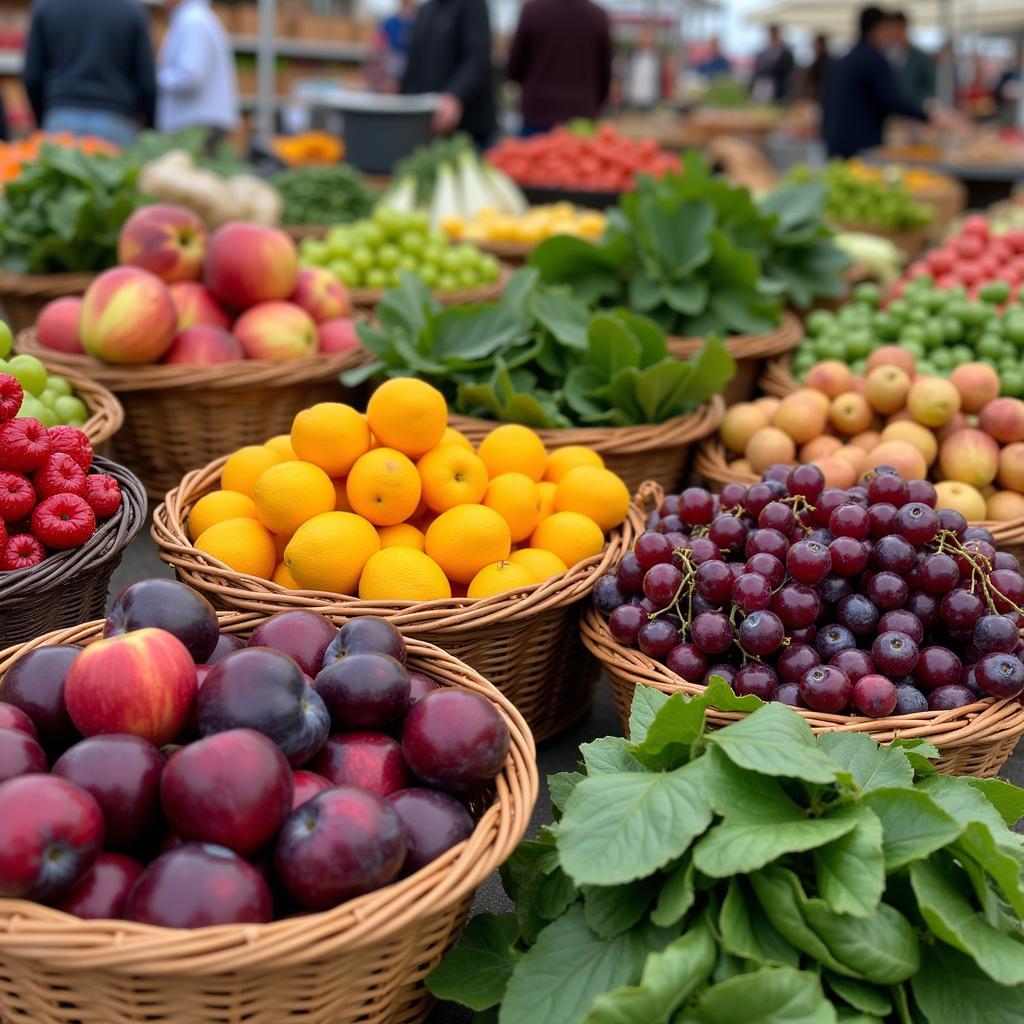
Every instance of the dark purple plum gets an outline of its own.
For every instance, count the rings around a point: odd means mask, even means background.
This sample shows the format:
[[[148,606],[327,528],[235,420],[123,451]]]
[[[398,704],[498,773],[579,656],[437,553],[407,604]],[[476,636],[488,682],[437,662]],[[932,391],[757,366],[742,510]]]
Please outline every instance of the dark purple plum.
[[[115,636],[145,628],[158,628],[169,632],[183,643],[196,663],[204,663],[213,653],[219,639],[219,624],[215,610],[208,600],[196,591],[176,581],[162,578],[153,578],[139,581],[128,586],[114,600],[104,626],[104,636]]]
[[[323,667],[327,667],[331,662],[353,654],[372,653],[389,655],[404,664],[406,657],[406,647],[404,639],[398,630],[386,620],[370,617],[358,617],[350,620],[341,628],[337,636],[328,647],[324,656]]]
[[[411,696],[409,676],[404,665],[386,654],[352,654],[328,664],[316,677],[315,688],[326,706],[335,730],[381,730],[402,718],[408,710]]]
[[[248,643],[249,648],[264,647],[269,648],[292,657],[307,676],[314,678],[322,666],[326,650],[338,634],[337,628],[322,616],[310,611],[298,609],[276,613],[255,628]]]
[[[447,795],[430,789],[414,788],[397,792],[386,798],[401,820],[405,835],[407,851],[402,873],[407,875],[419,870],[471,835],[474,826],[472,817],[462,805]]]

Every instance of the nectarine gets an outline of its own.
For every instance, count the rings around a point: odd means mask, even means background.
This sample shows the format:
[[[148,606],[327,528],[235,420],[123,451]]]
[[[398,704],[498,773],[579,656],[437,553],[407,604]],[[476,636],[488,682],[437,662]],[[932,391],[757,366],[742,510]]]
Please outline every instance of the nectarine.
[[[1001,383],[998,373],[991,367],[982,363],[967,363],[954,368],[948,379],[957,389],[961,396],[962,409],[967,413],[978,413],[986,404],[999,396]]]
[[[837,360],[827,360],[813,366],[806,375],[805,382],[807,386],[821,391],[831,399],[852,389],[853,373],[846,364]]]
[[[939,447],[939,465],[942,475],[950,480],[967,483],[976,488],[986,487],[996,478],[999,465],[999,445],[987,434],[974,428],[965,428],[947,437]]]
[[[772,425],[761,429],[750,438],[744,453],[756,473],[760,473],[770,466],[777,463],[793,463],[796,453],[796,447],[792,437]]]
[[[908,374],[900,368],[893,366],[884,366],[873,370],[865,379],[865,396],[873,409],[881,414],[886,415],[896,412],[904,406],[912,383]]]
[[[981,521],[985,519],[987,512],[985,500],[978,490],[968,484],[956,481],[942,481],[935,484],[937,497],[936,508],[940,510],[946,508],[958,511],[969,521]]]
[[[869,429],[873,421],[873,411],[864,396],[851,391],[840,395],[832,400],[829,415],[829,420],[834,428],[843,433],[849,435],[855,435]]]
[[[927,466],[923,457],[918,449],[908,442],[900,440],[884,441],[868,454],[867,469],[875,469],[880,466],[892,466],[906,479],[923,479],[927,472]]]
[[[961,401],[959,391],[947,380],[934,377],[927,377],[914,380],[907,397],[907,406],[911,414],[916,421],[930,427],[941,427],[950,421],[960,410]]]
[[[770,418],[768,414],[752,403],[740,403],[728,409],[720,425],[720,436],[722,441],[731,452],[743,453],[750,439],[756,432],[769,424]]]

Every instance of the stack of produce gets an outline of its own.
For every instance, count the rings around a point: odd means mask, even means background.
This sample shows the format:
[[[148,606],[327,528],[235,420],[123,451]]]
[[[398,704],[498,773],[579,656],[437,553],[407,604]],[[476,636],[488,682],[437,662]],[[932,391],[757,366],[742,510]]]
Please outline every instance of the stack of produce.
[[[132,584],[115,600],[101,638],[83,648],[67,645],[36,647],[14,663],[0,682],[0,898],[36,900],[86,919],[121,919],[174,929],[265,922],[302,913],[324,911],[418,871],[472,834],[475,816],[493,803],[493,781],[505,765],[510,747],[510,729],[492,701],[468,689],[445,686],[405,667],[406,644],[399,632],[379,618],[351,621],[340,630],[311,611],[286,612],[262,621],[247,641],[219,631],[218,617],[205,599],[177,582],[153,579]]]
[[[549,453],[533,430],[513,424],[498,427],[474,450],[466,438],[447,426],[448,409],[442,394],[423,382],[405,377],[385,382],[372,394],[365,416],[345,404],[322,403],[297,414],[290,434],[233,452],[221,468],[220,489],[201,498],[190,510],[187,526],[195,547],[238,571],[291,588],[357,596],[370,601],[433,601],[458,596],[481,598],[536,585],[603,552],[607,533],[623,523],[630,503],[626,486],[587,448],[569,447]]]
[[[454,240],[478,243],[507,244],[531,246],[556,235],[571,235],[596,240],[603,234],[607,221],[605,215],[596,211],[580,210],[568,202],[549,205],[533,206],[523,215],[502,213],[490,208],[482,210],[474,218],[449,217],[442,222],[441,229]]]
[[[377,194],[366,185],[361,175],[351,167],[341,164],[330,166],[313,166],[290,169],[275,175],[271,182],[283,200],[282,224],[290,225],[325,225],[344,224],[370,217],[378,198]]]
[[[47,428],[62,425],[81,428],[88,417],[88,410],[82,401],[74,392],[69,382],[61,376],[49,373],[44,365],[35,357],[27,354],[11,355],[12,343],[10,332],[5,324],[0,323],[0,375],[15,377],[23,392],[23,397],[16,416],[29,417],[42,422]]]
[[[26,165],[33,163],[40,157],[44,146],[49,146],[81,150],[85,155],[100,154],[111,156],[118,152],[118,148],[105,140],[97,137],[89,136],[76,136],[66,133],[34,132],[29,136],[8,142],[0,142],[0,182],[6,183],[17,179]]]

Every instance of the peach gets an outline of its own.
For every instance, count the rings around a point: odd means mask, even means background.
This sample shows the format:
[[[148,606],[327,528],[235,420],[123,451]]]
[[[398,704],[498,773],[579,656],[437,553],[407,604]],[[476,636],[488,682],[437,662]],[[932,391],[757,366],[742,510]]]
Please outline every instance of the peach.
[[[177,312],[167,286],[155,275],[136,267],[115,267],[99,275],[88,288],[83,298],[79,319],[79,331],[85,351],[101,361],[118,364],[134,364],[151,363],[160,359],[170,347],[177,332]]]
[[[869,453],[866,468],[870,470],[883,466],[892,466],[906,479],[920,479],[926,476],[927,466],[921,453],[909,442],[901,440],[884,441]]]
[[[949,436],[959,430],[963,429],[969,425],[967,418],[962,412],[958,412],[948,423],[934,431],[936,439],[940,444]],[[976,420],[976,417],[971,418]]]
[[[767,426],[758,431],[749,440],[745,450],[745,457],[750,463],[755,473],[760,473],[770,466],[777,463],[793,463],[796,453],[796,447],[792,437],[774,426]]]
[[[987,503],[991,497],[993,497],[997,492],[997,488],[990,484],[980,489],[979,493],[980,493]]]
[[[914,380],[907,397],[907,406],[910,413],[917,422],[930,427],[940,427],[948,423],[960,410],[961,401],[959,391],[947,380],[934,377],[927,377]]]
[[[962,409],[968,413],[978,413],[987,404],[999,396],[1001,383],[998,373],[991,367],[982,363],[967,363],[954,368],[948,379],[957,389],[961,396]]]
[[[883,415],[892,414],[904,407],[912,382],[908,374],[897,366],[882,366],[872,371],[865,380],[865,396],[873,409]]]
[[[999,447],[991,437],[983,432],[972,428],[965,428],[946,438],[939,447],[939,466],[942,476],[949,480],[967,483],[979,489],[988,485],[996,478],[999,465]]]
[[[868,458],[868,453],[861,448],[853,445],[848,445],[835,452],[833,457],[850,465],[854,471],[855,477],[861,473],[866,466]]]
[[[911,420],[891,423],[884,428],[880,436],[881,441],[899,440],[907,442],[914,446],[921,454],[928,466],[934,462],[938,455],[939,446],[934,434],[931,430]]]
[[[769,422],[781,403],[779,398],[771,396],[763,396],[754,400],[753,404],[764,412],[767,417]]]
[[[46,348],[67,353],[83,354],[84,350],[79,333],[78,324],[82,302],[80,297],[63,297],[50,302],[41,310],[36,323],[36,336],[40,345]]]
[[[807,387],[797,389],[786,398],[790,399],[802,399],[809,400],[819,406],[827,415],[831,402],[829,397],[819,390]]]
[[[986,405],[981,411],[979,417],[979,428],[996,440],[1006,444],[1024,441],[1024,401],[1014,398],[997,398]]]
[[[738,474],[757,475],[749,461],[744,458],[732,461],[729,465],[730,469]]]
[[[823,435],[813,439],[802,446],[799,452],[799,458],[802,463],[813,462],[818,459],[824,458],[833,454],[843,447],[842,442],[837,438],[831,435]]]
[[[870,354],[866,362],[866,370],[868,374],[883,366],[894,366],[903,370],[909,377],[914,378],[916,371],[916,364],[912,355],[897,346],[888,345],[880,347]]]
[[[752,403],[740,403],[728,409],[724,417],[719,431],[721,440],[731,452],[743,453],[750,439],[756,432],[769,424],[770,415]]]
[[[869,452],[881,441],[881,434],[873,430],[868,430],[855,435],[850,439],[849,444],[862,448],[864,451]]]
[[[832,456],[828,456],[815,462],[825,476],[825,487],[836,487],[844,489],[854,485],[856,478],[856,474],[852,466],[847,462]]]
[[[275,361],[287,361],[311,355],[317,351],[318,342],[316,324],[304,310],[289,302],[275,301],[259,303],[242,314],[235,323],[234,332],[247,358]]]
[[[873,413],[865,397],[854,392],[847,392],[834,398],[831,404],[829,415],[829,420],[834,428],[843,433],[849,435],[855,435],[865,431],[871,427],[873,419]]]
[[[784,431],[798,444],[806,443],[824,432],[826,425],[826,413],[818,403],[807,398],[798,396],[790,396],[785,398],[772,418],[772,425]]]
[[[227,223],[216,230],[209,240],[205,272],[205,283],[218,299],[230,308],[244,309],[262,302],[287,299],[295,290],[298,273],[298,256],[296,248],[289,236],[280,230],[236,221]]]
[[[180,332],[163,358],[163,363],[174,364],[207,365],[239,361],[245,358],[245,354],[237,339],[231,334],[222,328],[206,324],[199,324]]]
[[[118,260],[120,264],[140,267],[156,275],[167,284],[200,278],[206,253],[207,235],[204,223],[192,210],[168,204],[154,204],[142,207],[133,213],[123,225],[118,239]]]
[[[182,331],[198,324],[207,324],[226,329],[230,327],[231,318],[212,293],[201,283],[193,281],[186,281],[170,285],[169,290],[178,312],[178,330]]]
[[[317,329],[319,344],[319,352],[326,354],[338,354],[358,348],[362,345],[356,331],[356,323],[353,319],[345,317],[339,317],[323,321],[317,325]]]
[[[328,270],[318,267],[301,267],[298,272],[295,288],[289,300],[301,307],[318,323],[328,320],[348,316],[352,310],[348,291],[342,282]]]
[[[1013,491],[1002,490],[997,492],[986,500],[986,518],[998,522],[1005,522],[1017,519],[1024,518],[1024,495]]]
[[[1001,487],[1010,490],[1024,493],[1024,443],[1017,442],[1008,445],[1000,450],[997,480]]]
[[[846,364],[837,360],[827,360],[813,366],[808,372],[805,379],[806,386],[824,393],[831,399],[845,392],[852,390],[853,379],[854,375]]]
[[[941,481],[935,484],[937,497],[936,509],[950,508],[958,511],[969,521],[981,521],[985,519],[987,512],[985,500],[978,490],[968,484],[957,481]]]

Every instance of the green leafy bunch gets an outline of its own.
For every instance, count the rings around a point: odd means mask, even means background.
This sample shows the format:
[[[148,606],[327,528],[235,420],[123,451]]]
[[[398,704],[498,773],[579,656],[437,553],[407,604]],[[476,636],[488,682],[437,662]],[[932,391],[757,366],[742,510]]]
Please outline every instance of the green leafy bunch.
[[[284,206],[282,221],[286,224],[321,225],[348,224],[370,216],[379,196],[367,185],[358,171],[346,164],[333,164],[291,168],[281,171],[270,180],[281,196]]]
[[[1024,791],[1001,781],[946,777],[934,768],[935,748],[917,739],[880,746],[861,733],[830,733],[816,739],[805,721],[786,706],[734,695],[722,680],[714,679],[703,695],[689,699],[639,687],[633,700],[629,740],[609,737],[581,746],[582,769],[548,779],[557,820],[519,848],[501,873],[517,912],[473,918],[460,943],[427,980],[433,994],[470,1006],[481,1024],[1008,1024],[1024,1020],[1024,848],[1009,826],[1024,814]],[[721,731],[707,731],[704,712],[710,707],[753,712]]]
[[[625,194],[610,215],[604,237],[596,243],[562,235],[541,243],[529,259],[547,284],[569,284],[582,299],[602,305],[625,305],[652,318],[669,334],[688,336],[766,332],[778,325],[783,302],[805,308],[819,298],[839,296],[843,289],[842,274],[850,260],[838,249],[824,220],[825,189],[820,183],[788,186],[757,204],[749,191],[715,176],[701,155],[693,152],[686,154],[682,173],[655,180],[642,177],[635,191]]]
[[[436,186],[439,170],[446,164],[455,164],[463,152],[474,151],[472,141],[465,133],[459,132],[447,138],[441,138],[418,148],[396,165],[392,173],[392,179],[397,182],[407,178],[414,179],[416,186],[416,202],[421,205],[430,203]]]
[[[377,310],[378,326],[360,324],[357,329],[362,345],[377,356],[377,362],[345,374],[342,381],[351,386],[373,377],[415,375],[442,390],[455,412],[537,428],[658,423],[691,410],[722,390],[734,372],[735,363],[720,341],[712,337],[690,361],[679,361],[669,354],[664,333],[647,318],[618,308],[595,313],[565,289],[540,286],[538,271],[525,268],[512,276],[500,301],[443,308],[417,276],[403,273],[400,285],[386,293]]]

